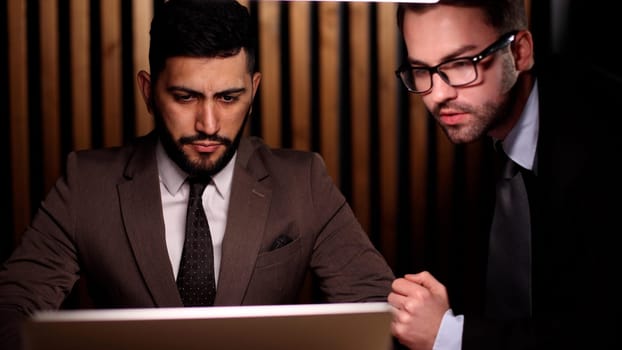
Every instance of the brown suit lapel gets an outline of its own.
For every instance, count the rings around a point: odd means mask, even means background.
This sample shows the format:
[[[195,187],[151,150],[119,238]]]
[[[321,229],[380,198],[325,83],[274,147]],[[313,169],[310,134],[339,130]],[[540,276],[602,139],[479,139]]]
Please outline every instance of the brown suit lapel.
[[[267,177],[267,173],[261,162],[250,160],[255,148],[244,138],[239,146],[237,162],[234,170],[227,225],[223,242],[221,265],[216,297],[214,305],[239,305],[243,302],[246,290],[254,269],[257,256],[259,252],[263,236],[263,229],[266,225],[272,194],[272,189],[267,183],[260,181]]]
[[[120,205],[129,242],[134,253],[135,259],[154,301],[155,306],[162,307],[179,307],[183,306],[176,286],[166,246],[164,224],[159,187],[157,164],[155,153],[156,137],[151,137],[148,142],[140,143],[133,157],[129,161],[125,175],[128,181],[118,186]]]

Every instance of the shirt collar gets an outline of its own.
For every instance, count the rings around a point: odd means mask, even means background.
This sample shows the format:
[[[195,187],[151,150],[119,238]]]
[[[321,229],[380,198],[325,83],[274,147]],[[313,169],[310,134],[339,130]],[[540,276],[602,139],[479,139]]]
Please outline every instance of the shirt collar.
[[[533,87],[519,119],[517,123],[503,141],[503,148],[509,158],[521,166],[526,169],[536,171],[534,169],[539,126],[539,110],[538,87],[537,80]]]
[[[156,149],[156,157],[160,181],[171,195],[177,194],[183,185],[187,176],[187,174],[176,165],[168,156],[160,142],[158,142]],[[212,177],[213,184],[215,185],[216,191],[222,198],[227,198],[230,193],[234,167],[237,156],[237,151],[232,158],[224,168]]]

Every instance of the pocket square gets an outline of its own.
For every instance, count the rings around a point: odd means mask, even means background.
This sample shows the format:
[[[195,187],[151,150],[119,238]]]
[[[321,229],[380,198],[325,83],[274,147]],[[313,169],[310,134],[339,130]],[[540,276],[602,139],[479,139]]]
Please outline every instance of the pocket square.
[[[270,248],[270,250],[274,250],[282,247],[290,243],[292,240],[289,236],[285,235],[279,235],[272,244]]]

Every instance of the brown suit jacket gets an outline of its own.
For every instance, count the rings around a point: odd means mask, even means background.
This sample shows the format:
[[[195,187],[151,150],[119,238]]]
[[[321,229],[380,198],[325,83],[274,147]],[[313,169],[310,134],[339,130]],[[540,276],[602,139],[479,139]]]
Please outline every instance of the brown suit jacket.
[[[155,151],[157,137],[152,133],[124,147],[73,152],[67,158],[66,171],[48,194],[17,247],[0,272],[0,330],[9,329],[15,314],[26,315],[36,310],[59,308],[81,275],[94,308],[146,307],[183,307],[177,289],[167,251]],[[215,305],[287,304],[297,302],[308,270],[314,273],[326,302],[384,301],[389,293],[393,272],[369,240],[343,196],[327,173],[320,155],[309,152],[270,149],[257,138],[243,138],[240,144],[234,172],[227,225],[222,248],[222,260]],[[271,250],[273,242],[283,234],[292,239],[290,244]]]

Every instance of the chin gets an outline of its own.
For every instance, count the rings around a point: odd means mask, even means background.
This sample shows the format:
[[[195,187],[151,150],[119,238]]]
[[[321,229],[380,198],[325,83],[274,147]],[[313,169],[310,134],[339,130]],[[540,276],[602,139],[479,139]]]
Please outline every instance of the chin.
[[[449,130],[445,129],[447,138],[454,144],[459,144],[468,143],[472,142],[478,138],[476,137],[472,137],[474,136],[469,134],[463,133],[461,133],[457,130]]]
[[[220,158],[214,154],[199,154],[188,158],[189,162],[192,166],[193,170],[196,172],[212,172],[217,161]]]

